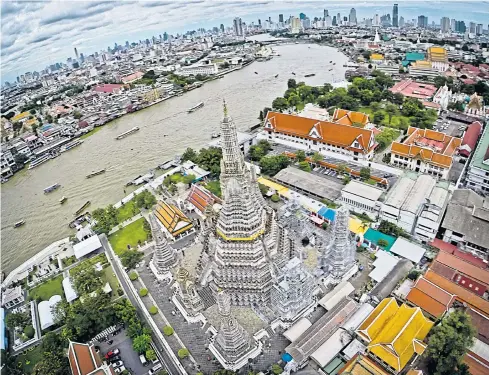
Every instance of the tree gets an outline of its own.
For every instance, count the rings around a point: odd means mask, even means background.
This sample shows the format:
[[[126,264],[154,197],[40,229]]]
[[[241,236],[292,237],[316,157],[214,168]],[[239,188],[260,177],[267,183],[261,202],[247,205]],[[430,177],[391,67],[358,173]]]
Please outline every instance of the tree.
[[[151,315],[154,315],[158,313],[158,308],[156,306],[152,305],[149,309],[150,310],[148,310]]]
[[[297,86],[296,80],[291,78],[292,79],[288,79],[287,83],[287,87],[290,89],[295,89]]]
[[[188,349],[186,348],[182,348],[178,350],[178,356],[180,359],[184,359],[184,358],[188,357],[189,353]]]
[[[295,154],[296,161],[301,162],[302,162],[306,159],[306,155],[304,151],[302,150],[298,150]]]
[[[279,202],[280,200],[280,199],[279,195],[275,194],[274,193],[271,197],[272,202]]]
[[[411,280],[415,281],[419,276],[421,273],[422,272],[415,270],[411,270],[413,271],[410,271],[407,277]]]
[[[254,161],[258,161],[263,157],[264,157],[266,153],[264,149],[257,145],[254,145],[249,148],[249,155],[250,159]]]
[[[185,176],[184,176],[182,180],[183,183],[189,185],[196,180],[196,176],[193,174],[189,174]],[[156,204],[156,201],[155,202]]]
[[[273,374],[279,375],[280,374],[284,371],[283,370],[281,366],[277,364],[273,364],[272,366],[272,370]]]
[[[181,160],[184,161],[191,161],[195,163],[197,163],[197,158],[198,156],[196,152],[191,148],[187,148],[183,154],[182,155]]]
[[[391,124],[392,118],[393,116],[397,114],[398,110],[397,106],[389,103],[389,104],[386,105],[385,110],[385,111],[388,115],[389,119],[389,125]]]
[[[145,190],[139,194],[135,197],[136,206],[141,209],[143,208],[145,209],[149,209],[154,205],[156,204],[156,199],[152,193],[147,190]],[[115,215],[117,216],[117,214],[115,211]]]
[[[286,98],[281,97],[277,97],[277,98],[273,100],[272,105],[273,109],[275,109],[281,111],[282,111],[288,108],[289,107],[289,103]]]
[[[156,360],[157,358],[155,351],[153,349],[149,349],[145,351],[145,356],[147,360],[152,361]]]
[[[18,313],[10,313],[6,315],[5,322],[6,326],[12,329],[18,327],[22,328],[23,330],[25,326],[30,323],[31,319],[30,320],[30,315],[26,312],[20,312]]]
[[[385,220],[382,220],[378,228],[378,231],[382,232],[382,233],[396,237],[402,236],[405,237],[409,237],[404,230],[396,225]]]
[[[80,119],[82,116],[82,114],[78,111],[74,111],[73,116],[75,119]]]
[[[380,125],[381,123],[385,118],[385,113],[382,111],[378,111],[373,114],[373,120],[375,124]]]
[[[129,276],[129,277],[131,281],[135,281],[138,277],[138,276],[137,272],[134,271],[130,273]]]
[[[402,111],[401,111],[404,116],[415,116],[419,111],[423,109],[422,105],[417,99],[413,98],[408,98],[404,101],[403,106]]]
[[[141,288],[139,291],[139,295],[142,297],[144,297],[148,295],[148,289],[144,288]]]
[[[89,294],[95,291],[103,285],[103,282],[101,278],[101,271],[97,271],[92,264],[87,262],[81,264],[72,270],[72,275],[71,273],[74,288],[79,295]]]
[[[165,336],[169,336],[173,335],[174,331],[174,329],[170,326],[168,325],[163,328],[163,334],[164,332]]]
[[[366,180],[370,179],[371,173],[370,168],[366,167],[362,167],[360,171],[360,177],[361,179],[366,181]]]
[[[66,374],[70,372],[68,359],[60,353],[48,352],[44,352],[40,361],[35,364],[33,371],[33,375],[61,375]]]
[[[287,98],[288,106],[289,107],[298,107],[302,102],[300,98],[297,94],[293,93],[295,94],[290,95],[288,99]]]
[[[377,242],[377,244],[379,247],[386,248],[389,244],[387,240],[383,239],[379,239]]]
[[[271,156],[267,156],[263,157],[260,161],[260,166],[262,173],[268,175],[273,176],[281,170],[285,168],[290,164],[290,160],[287,156],[283,155],[275,155]]]
[[[402,105],[404,100],[404,96],[400,93],[396,93],[393,95],[392,102],[397,105]]]
[[[151,336],[148,334],[143,334],[138,336],[133,339],[133,348],[136,352],[140,354],[144,353],[150,348]]]
[[[221,148],[213,147],[205,148],[200,150],[198,155],[197,164],[202,168],[206,170],[211,172],[214,176],[218,176],[220,173],[220,163],[222,156],[222,152]]]
[[[342,163],[340,163],[337,167],[337,172],[339,175],[343,175],[347,173],[347,168],[346,164]]]
[[[27,325],[24,329],[23,331],[25,335],[28,339],[30,339],[34,337],[35,333],[34,329],[32,325]]]
[[[323,160],[323,156],[318,152],[315,152],[312,156],[311,158],[314,164],[318,164],[319,162]]]
[[[261,183],[258,183],[260,191],[262,195],[262,196],[266,196],[269,190],[269,188],[265,185]]]
[[[433,333],[430,337],[428,346],[425,352],[425,356],[429,359],[429,367],[432,373],[439,375],[452,375],[456,369],[460,369],[464,356],[469,348],[473,345],[476,330],[472,325],[470,316],[462,310],[456,310],[443,319],[441,323],[433,329]]]
[[[303,162],[299,162],[298,165],[300,169],[306,172],[310,172],[311,171],[311,167],[307,161],[301,161]]]

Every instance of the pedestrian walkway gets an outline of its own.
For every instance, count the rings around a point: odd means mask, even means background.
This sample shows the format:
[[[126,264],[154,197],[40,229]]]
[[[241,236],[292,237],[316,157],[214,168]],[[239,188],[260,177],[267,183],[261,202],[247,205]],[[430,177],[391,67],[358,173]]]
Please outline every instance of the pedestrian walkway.
[[[144,217],[142,213],[138,213],[138,214],[127,220],[121,223],[120,223],[113,228],[112,228],[108,234],[109,235],[110,235],[125,227],[139,219],[143,217]]]

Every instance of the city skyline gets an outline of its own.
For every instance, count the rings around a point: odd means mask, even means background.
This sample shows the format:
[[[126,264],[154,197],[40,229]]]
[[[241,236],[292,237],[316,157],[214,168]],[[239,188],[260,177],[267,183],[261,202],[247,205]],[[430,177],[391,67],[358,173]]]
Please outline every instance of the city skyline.
[[[133,41],[146,38],[166,32],[171,33],[181,33],[187,30],[202,28],[209,29],[222,23],[227,27],[232,27],[234,17],[240,17],[246,24],[271,17],[274,22],[278,21],[279,14],[284,14],[285,20],[291,15],[298,16],[301,11],[311,18],[323,16],[324,8],[333,14],[348,15],[353,6],[356,11],[356,17],[359,22],[364,18],[371,18],[376,14],[392,14],[394,2],[388,1],[370,1],[360,4],[350,1],[325,4],[313,1],[303,2],[233,2],[233,3],[198,0],[184,4],[163,2],[126,3],[122,2],[84,2],[55,4],[47,2],[40,3],[22,2],[2,2],[2,83],[6,81],[14,81],[17,76],[25,72],[39,70],[50,64],[57,62],[65,62],[67,57],[73,57],[73,47],[77,48],[79,53],[87,55],[116,43],[122,44],[127,40]],[[399,5],[399,16],[407,20],[416,19],[420,15],[428,16],[430,25],[433,20],[438,24],[443,16],[468,22],[483,23],[486,28],[488,11],[467,12],[467,3],[455,2],[445,2],[442,14],[437,5],[414,1]],[[125,20],[121,23],[115,22],[117,18]],[[226,18],[218,18],[222,14],[226,14]],[[482,3],[472,2],[477,7]]]

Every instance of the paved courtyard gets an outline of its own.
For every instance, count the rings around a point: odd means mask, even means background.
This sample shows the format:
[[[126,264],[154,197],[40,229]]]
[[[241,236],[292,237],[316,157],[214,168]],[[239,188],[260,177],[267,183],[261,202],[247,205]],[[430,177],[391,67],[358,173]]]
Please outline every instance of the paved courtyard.
[[[162,327],[166,325],[165,318],[173,328],[198,365],[200,370],[205,374],[211,374],[221,368],[220,364],[213,356],[208,347],[208,335],[204,332],[209,328],[209,324],[202,328],[200,324],[191,324],[186,321],[177,308],[171,301],[171,297],[174,291],[167,284],[157,282],[152,272],[147,265],[152,256],[146,256],[145,261],[145,266],[139,268],[138,273],[151,294],[164,318],[159,313],[153,316],[158,326]],[[269,339],[264,340],[264,352],[248,365],[256,371],[266,369],[279,360],[289,342],[280,334],[275,334]],[[250,318],[251,309],[232,308],[237,318],[248,330],[257,330],[266,326],[255,314]],[[217,306],[213,305],[203,314],[213,318],[210,319],[217,329],[219,320],[217,313]],[[170,345],[176,353],[182,346],[174,335],[167,338]],[[187,358],[183,363],[190,373],[196,372],[196,366]],[[149,307],[152,303],[149,297],[144,297],[143,301]],[[137,289],[143,286],[138,280],[134,285]],[[248,373],[246,366],[240,372]]]

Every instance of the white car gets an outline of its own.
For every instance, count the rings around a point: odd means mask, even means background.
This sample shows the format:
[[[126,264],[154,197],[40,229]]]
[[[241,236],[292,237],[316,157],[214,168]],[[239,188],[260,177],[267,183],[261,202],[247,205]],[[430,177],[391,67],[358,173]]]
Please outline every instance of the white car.
[[[123,366],[116,368],[113,370],[117,373],[121,373],[127,369]]]
[[[123,362],[124,361],[119,361],[112,363],[112,364],[114,368],[121,367],[124,365]]]

